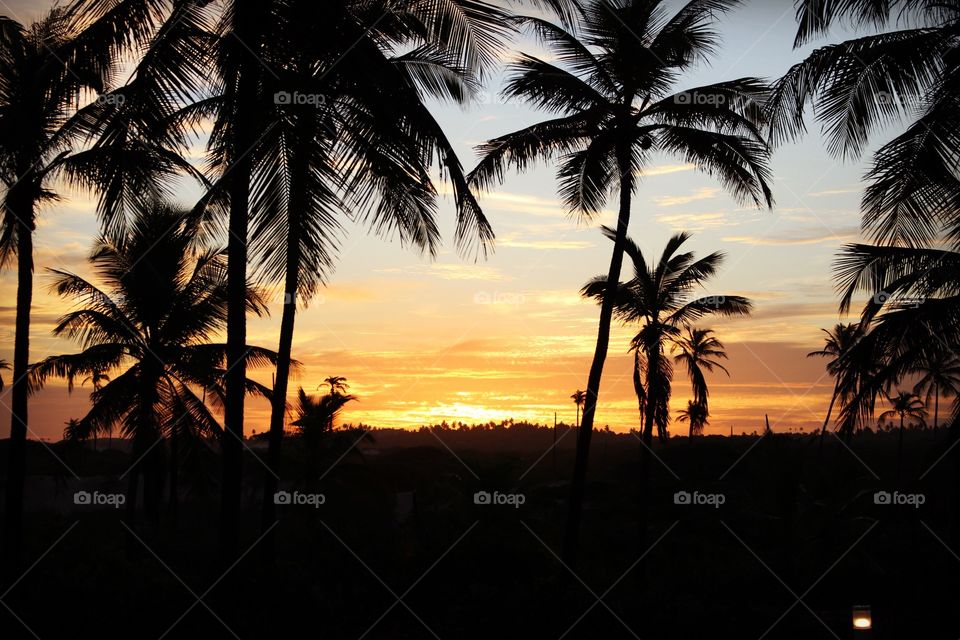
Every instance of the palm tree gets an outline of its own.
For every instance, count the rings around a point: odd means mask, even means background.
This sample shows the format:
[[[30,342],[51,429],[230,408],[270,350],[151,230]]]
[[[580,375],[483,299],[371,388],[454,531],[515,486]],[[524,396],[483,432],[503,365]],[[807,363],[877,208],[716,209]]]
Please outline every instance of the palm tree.
[[[347,378],[342,376],[330,376],[324,379],[324,384],[328,385],[329,389],[329,395],[333,396],[345,394],[349,387],[347,383]]]
[[[915,385],[913,392],[919,396],[923,394],[925,406],[929,406],[932,396],[934,404],[934,429],[938,429],[939,400],[941,396],[948,397],[957,397],[960,393],[960,359],[955,354],[946,352],[941,344],[934,342],[930,349],[922,356],[922,360],[912,368],[912,372],[921,376]]]
[[[363,429],[335,429],[335,423],[346,404],[357,399],[353,395],[332,392],[315,399],[308,396],[301,387],[298,391],[298,401],[296,409],[296,418],[291,424],[298,429],[307,452],[304,474],[304,479],[309,482],[318,470],[329,468],[330,464],[329,459],[338,460],[353,452],[361,440],[373,441],[372,435]]]
[[[264,51],[268,64],[283,72],[281,77],[264,79],[275,96],[305,95],[323,98],[312,102],[283,101],[266,117],[276,124],[261,138],[267,162],[254,171],[254,183],[262,186],[253,191],[255,249],[263,275],[274,281],[283,280],[285,305],[281,322],[278,369],[275,380],[276,397],[271,412],[268,464],[273,473],[266,474],[262,522],[265,531],[274,524],[272,496],[278,475],[297,300],[308,300],[324,282],[333,262],[342,218],[369,221],[375,233],[389,235],[398,232],[402,243],[435,256],[439,235],[435,215],[437,191],[430,177],[431,161],[436,157],[452,185],[457,206],[457,241],[462,250],[478,243],[485,249],[494,236],[469,188],[453,147],[424,103],[427,96],[463,103],[471,98],[483,71],[489,67],[507,29],[506,15],[487,3],[459,0],[401,5],[353,0],[323,4],[302,0],[285,4],[277,37],[289,45]]]
[[[695,298],[692,293],[706,284],[717,272],[726,256],[719,251],[698,259],[693,252],[680,252],[690,235],[686,233],[679,233],[670,238],[657,263],[648,263],[638,245],[630,237],[625,240],[625,251],[633,263],[634,276],[630,281],[617,283],[610,296],[605,276],[598,276],[583,286],[582,295],[600,302],[611,302],[616,318],[625,324],[639,324],[640,329],[631,342],[631,347],[638,352],[646,378],[641,385],[645,393],[641,403],[645,408],[641,454],[640,484],[641,502],[640,525],[641,547],[646,533],[646,512],[649,489],[650,460],[654,424],[661,439],[666,440],[673,371],[672,362],[664,353],[666,347],[680,339],[684,330],[707,315],[729,316],[747,315],[753,304],[745,297],[730,295],[713,295]],[[603,233],[608,238],[616,242],[617,232],[604,226]],[[707,351],[717,351],[714,344]],[[716,354],[702,355],[708,359]],[[700,338],[706,344],[707,335]]]
[[[711,25],[717,14],[739,4],[734,0],[692,0],[670,15],[665,0],[591,0],[584,3],[584,18],[565,28],[539,18],[520,18],[550,48],[557,65],[526,54],[511,66],[513,73],[503,93],[507,98],[519,99],[558,116],[490,141],[480,147],[484,156],[470,179],[484,189],[501,181],[507,168],[527,169],[536,160],[559,159],[559,192],[570,211],[590,220],[606,205],[610,190],[619,189],[619,209],[615,240],[606,282],[612,290],[619,280],[631,211],[632,195],[646,163],[654,154],[665,152],[679,156],[717,178],[735,197],[761,206],[770,204],[768,149],[758,130],[764,116],[758,103],[765,99],[765,83],[749,77],[677,92],[676,80],[682,72],[709,58],[718,39]],[[568,562],[573,559],[583,500],[589,447],[613,313],[612,300],[601,305],[597,343],[590,371],[577,449],[563,556]]]
[[[891,405],[891,409],[882,413],[879,418],[880,425],[893,419],[899,418],[898,454],[897,471],[898,480],[901,475],[903,440],[905,421],[909,420],[911,425],[926,426],[927,411],[922,400],[914,393],[900,391],[893,395],[888,395],[887,399]]]
[[[57,320],[53,335],[74,339],[84,347],[80,353],[51,356],[31,366],[30,384],[37,389],[51,376],[66,378],[71,391],[76,380],[88,375],[106,383],[92,391],[90,411],[70,429],[70,437],[83,439],[119,425],[123,434],[132,440],[134,464],[129,477],[127,508],[132,516],[142,479],[145,512],[155,521],[162,489],[162,449],[155,445],[164,437],[170,444],[170,500],[175,509],[179,468],[179,447],[212,438],[222,440],[222,428],[206,403],[206,391],[214,407],[224,406],[226,346],[209,341],[225,327],[227,307],[226,263],[224,250],[205,247],[199,239],[197,222],[181,211],[159,204],[133,219],[124,237],[100,236],[90,259],[103,287],[67,271],[51,270],[57,277],[53,289],[61,296],[74,299],[80,306]],[[275,353],[250,345],[245,360],[253,366],[275,363]],[[263,314],[267,309],[255,290],[248,288],[247,302],[252,313]],[[269,397],[269,389],[247,379],[246,391]],[[121,372],[110,380],[108,370]]]
[[[834,378],[835,382],[829,406],[821,431],[821,443],[826,432],[835,402],[840,396],[842,401],[850,398],[851,394],[854,389],[850,382],[853,369],[848,355],[860,336],[858,325],[851,323],[838,323],[832,331],[821,329],[826,336],[824,348],[808,353],[806,357],[821,357],[828,358],[826,368],[829,375]]]
[[[702,435],[704,427],[709,424],[708,418],[709,412],[706,405],[690,400],[686,409],[683,409],[678,412],[678,422],[689,422],[689,436],[692,440],[693,435]]]
[[[905,131],[879,148],[874,155],[862,201],[863,227],[877,243],[928,247],[943,230],[960,230],[957,204],[960,200],[960,184],[954,170],[960,133],[954,117],[960,104],[960,92],[953,78],[958,41],[956,27],[960,9],[955,3],[932,0],[900,0],[893,2],[800,0],[797,11],[799,23],[796,45],[800,46],[825,33],[838,22],[845,20],[880,32],[817,48],[776,82],[769,106],[771,117],[771,141],[778,142],[797,137],[805,131],[804,109],[810,103],[828,138],[827,150],[836,155],[855,158],[863,153],[873,133],[905,119],[912,119]]]
[[[685,365],[692,384],[693,396],[693,404],[702,408],[705,414],[704,419],[709,415],[708,398],[709,393],[705,377],[704,370],[712,373],[716,368],[724,372],[729,378],[729,372],[718,360],[728,358],[722,342],[713,335],[713,330],[687,327],[686,334],[674,342],[672,350],[680,352],[674,356],[674,363]],[[694,431],[694,424],[691,420],[691,436]]]
[[[5,370],[10,370],[11,368],[9,362],[4,359],[0,359],[0,371]],[[5,385],[2,375],[0,375],[0,392],[4,391]]]
[[[0,171],[5,186],[0,224],[0,267],[16,257],[18,278],[11,401],[10,461],[8,468],[4,546],[13,558],[18,554],[21,534],[26,437],[29,430],[27,413],[30,313],[33,294],[33,240],[39,206],[57,198],[52,185],[64,178],[80,186],[100,190],[98,209],[102,216],[110,217],[161,189],[157,178],[167,177],[180,162],[157,148],[146,133],[131,122],[132,130],[115,135],[112,141],[99,145],[88,145],[93,131],[113,121],[105,114],[118,110],[119,101],[108,89],[117,68],[116,51],[96,33],[96,26],[69,8],[57,8],[28,27],[6,16],[0,17],[0,145]],[[102,97],[78,112],[78,106],[89,92],[100,93]]]
[[[695,366],[710,369],[717,366],[726,371],[715,359],[722,350],[722,344],[706,330],[692,330],[693,323],[708,315],[732,316],[749,314],[753,304],[743,296],[713,295],[697,298],[690,296],[694,290],[705,285],[717,272],[726,256],[718,251],[698,259],[693,252],[681,252],[682,245],[691,237],[686,232],[672,236],[657,263],[649,264],[636,243],[628,237],[624,250],[633,262],[634,276],[630,281],[618,283],[612,298],[615,317],[626,324],[640,324],[640,329],[631,342],[632,348],[640,351],[645,373],[646,413],[643,433],[644,443],[651,446],[653,429],[656,424],[660,438],[666,439],[673,369],[671,361],[663,354],[669,345],[681,350],[692,348],[689,339],[693,338],[699,352],[694,359]],[[583,286],[582,295],[601,302],[608,297],[605,276],[598,276]],[[613,241],[616,237],[615,230],[603,227],[604,235]],[[696,392],[697,398],[706,398],[705,390],[701,388]],[[681,354],[679,362],[690,362]],[[706,386],[704,381],[694,384],[698,387]]]
[[[576,408],[577,415],[576,418],[575,427],[579,428],[580,416],[580,410],[584,403],[586,395],[584,391],[580,390],[576,390],[570,397],[574,401]]]

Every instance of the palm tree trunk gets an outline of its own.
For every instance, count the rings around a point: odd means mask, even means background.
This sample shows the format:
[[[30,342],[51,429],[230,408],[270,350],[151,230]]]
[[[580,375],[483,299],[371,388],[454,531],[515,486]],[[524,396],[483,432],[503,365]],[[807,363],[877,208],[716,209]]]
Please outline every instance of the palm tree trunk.
[[[23,496],[26,466],[26,441],[28,429],[28,383],[30,318],[33,288],[33,214],[34,204],[31,198],[15,193],[8,195],[8,206],[14,209],[13,213],[19,222],[17,228],[17,270],[18,284],[16,301],[15,337],[11,397],[11,419],[6,494],[4,538],[5,569],[13,571],[19,563],[22,543],[23,509]]]
[[[603,369],[608,350],[614,301],[612,295],[605,295],[602,300],[596,348],[589,374],[582,419],[578,432],[575,460],[568,514],[563,541],[562,558],[567,567],[574,567],[578,548],[578,539],[586,481],[586,473],[589,455],[589,450]],[[629,224],[633,180],[629,146],[624,144],[617,150],[620,179],[620,203],[616,235],[607,280],[607,291],[614,291],[618,284],[622,267],[626,237]]]
[[[904,416],[901,412],[900,421],[898,443],[897,472],[897,479],[899,484],[902,477],[901,471],[902,467],[903,438],[904,436]]]
[[[178,511],[179,459],[179,445],[176,424],[170,431],[170,451],[168,488],[169,486],[168,506],[172,524],[176,527],[178,520]]]
[[[221,563],[231,563],[237,554],[241,503],[244,424],[246,325],[248,215],[252,166],[250,154],[255,143],[253,111],[257,98],[257,84],[255,76],[259,63],[249,46],[256,41],[256,3],[234,2],[234,33],[238,42],[236,52],[242,61],[239,72],[237,106],[235,114],[236,142],[229,184],[230,198],[227,280],[227,369],[225,385],[226,396],[224,404],[224,434],[222,440],[222,464],[220,539]]]
[[[825,419],[821,430],[818,448],[818,459],[822,450],[825,434],[827,430],[832,412],[838,393],[838,383],[835,383],[834,389]]]
[[[297,296],[301,258],[299,215],[303,212],[294,209],[288,217],[287,250],[287,259],[284,290],[286,294],[281,321],[275,382],[273,390],[269,433],[267,463],[268,468],[264,476],[264,488],[261,517],[261,532],[271,531],[263,541],[263,552],[268,557],[272,557],[274,552],[274,539],[271,528],[275,521],[274,495],[277,490],[280,470],[281,452],[292,349],[292,343],[295,327]]]
[[[940,395],[939,390],[940,386],[939,383],[936,383],[935,388],[935,403],[934,426],[934,430],[938,429],[938,418],[939,396]]]

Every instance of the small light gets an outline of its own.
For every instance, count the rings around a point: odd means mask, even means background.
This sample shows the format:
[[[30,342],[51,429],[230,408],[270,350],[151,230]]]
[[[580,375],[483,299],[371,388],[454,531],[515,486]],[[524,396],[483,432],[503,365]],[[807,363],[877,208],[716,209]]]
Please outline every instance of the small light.
[[[854,630],[872,630],[872,620],[871,609],[869,605],[855,605],[852,609],[852,622]]]

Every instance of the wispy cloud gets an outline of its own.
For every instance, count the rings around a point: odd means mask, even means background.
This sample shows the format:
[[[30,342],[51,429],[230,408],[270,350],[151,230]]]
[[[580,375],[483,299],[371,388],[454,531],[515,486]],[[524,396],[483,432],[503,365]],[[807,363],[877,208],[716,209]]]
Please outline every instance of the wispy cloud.
[[[469,264],[429,264],[401,267],[376,269],[381,273],[398,273],[406,275],[425,275],[447,280],[474,280],[495,281],[510,280],[511,278],[501,273],[499,269],[490,266]]]
[[[859,238],[860,232],[858,227],[847,226],[831,230],[824,228],[782,230],[766,235],[744,235],[723,237],[722,241],[756,245],[801,245],[816,244],[826,242],[843,242],[854,241]]]
[[[668,207],[680,205],[698,201],[713,199],[719,195],[721,191],[719,188],[711,187],[705,187],[699,189],[693,193],[688,195],[660,196],[653,198],[656,205]]]

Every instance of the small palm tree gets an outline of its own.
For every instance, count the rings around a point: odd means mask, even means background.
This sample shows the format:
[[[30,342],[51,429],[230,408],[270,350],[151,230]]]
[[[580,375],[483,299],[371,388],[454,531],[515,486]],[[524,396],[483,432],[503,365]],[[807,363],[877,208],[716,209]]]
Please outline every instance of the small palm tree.
[[[903,441],[905,424],[912,426],[926,426],[927,411],[922,400],[914,393],[900,391],[894,396],[888,395],[887,398],[892,408],[882,413],[879,418],[879,424],[888,423],[892,420],[899,419],[898,451],[897,472],[898,480],[901,475]]]
[[[11,365],[5,360],[0,358],[0,371],[5,370],[11,370]],[[4,391],[5,385],[2,375],[0,375],[0,392]]]
[[[569,397],[574,401],[576,408],[576,418],[575,427],[579,428],[580,410],[585,402],[586,394],[583,390],[577,390]]]
[[[298,391],[298,400],[296,408],[296,418],[291,424],[298,429],[305,447],[306,453],[304,472],[305,480],[309,481],[318,469],[329,468],[329,459],[339,459],[356,450],[356,446],[362,440],[372,441],[373,437],[369,432],[359,429],[335,429],[336,421],[348,403],[356,400],[355,396],[339,393],[329,393],[315,399],[308,395],[301,387]]]
[[[651,445],[654,424],[661,439],[666,439],[673,369],[671,361],[663,352],[670,345],[689,353],[689,357],[681,353],[678,361],[696,366],[692,375],[703,377],[701,367],[711,370],[716,367],[727,370],[717,362],[723,352],[722,345],[708,330],[693,330],[691,324],[708,315],[747,315],[752,307],[751,302],[742,296],[716,295],[694,298],[691,294],[716,274],[725,257],[723,253],[716,252],[699,259],[691,252],[679,252],[690,234],[681,233],[671,238],[656,264],[648,264],[638,245],[628,238],[626,244],[626,251],[634,264],[634,279],[619,283],[611,299],[616,317],[624,323],[640,325],[640,330],[632,340],[631,347],[640,353],[640,368],[647,374],[642,386],[645,391],[646,420],[643,431],[644,444]],[[583,295],[599,301],[606,297],[606,282],[604,276],[597,276],[582,289]],[[695,395],[699,398],[706,398],[705,379],[695,382]],[[604,234],[612,240],[616,235],[613,230],[604,227]]]
[[[683,409],[678,412],[678,421],[689,423],[689,437],[691,438],[695,435],[702,435],[705,426],[709,424],[708,420],[709,414],[707,406],[703,404],[692,401],[688,401],[687,409]]]
[[[342,376],[331,376],[324,379],[324,384],[328,385],[329,389],[329,394],[332,396],[344,395],[348,389],[347,378]]]
[[[920,363],[912,368],[912,372],[921,376],[914,388],[913,392],[919,396],[923,395],[925,405],[929,406],[932,397],[934,404],[934,429],[938,428],[939,398],[943,396],[948,398],[960,396],[960,358],[953,354],[947,352],[942,344],[935,342],[923,357]]]
[[[842,401],[850,398],[853,389],[850,383],[852,367],[851,360],[848,355],[859,338],[859,330],[858,325],[851,323],[847,324],[839,323],[831,330],[822,329],[826,335],[824,348],[808,353],[806,357],[822,357],[828,359],[826,366],[827,371],[835,381],[834,387],[827,413],[821,431],[821,441],[827,429],[835,402],[839,397]]]
[[[699,329],[687,326],[686,335],[674,341],[672,351],[680,351],[674,358],[675,363],[685,365],[691,382],[693,394],[693,404],[709,415],[708,400],[709,392],[704,371],[712,372],[716,369],[722,371],[729,377],[730,373],[718,360],[728,358],[723,343],[714,336],[712,329]],[[694,424],[691,420],[691,434],[702,431],[702,427],[698,430],[694,430]]]
[[[74,299],[80,306],[58,320],[53,334],[78,341],[85,349],[75,354],[50,356],[32,366],[29,379],[33,387],[40,387],[51,376],[66,378],[71,391],[76,379],[96,378],[98,387],[91,393],[91,410],[70,429],[71,437],[84,439],[119,425],[123,434],[132,439],[134,464],[131,469],[127,507],[135,510],[139,481],[143,481],[145,510],[154,519],[158,512],[162,475],[160,438],[169,439],[171,455],[170,490],[171,506],[176,504],[179,468],[178,447],[221,436],[223,430],[207,404],[207,390],[214,406],[223,407],[226,345],[210,342],[223,329],[226,318],[226,268],[224,251],[203,247],[194,221],[183,212],[159,204],[134,219],[123,238],[100,237],[90,260],[105,286],[100,287],[76,274],[60,270],[51,270],[57,277],[53,287],[59,295]],[[252,366],[275,363],[275,353],[251,345],[247,351],[247,362]],[[263,301],[253,289],[248,289],[249,310],[260,315],[266,311]],[[247,392],[269,397],[269,389],[248,379]],[[107,371],[121,372],[110,380]]]

